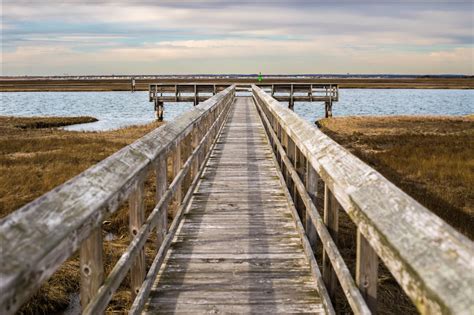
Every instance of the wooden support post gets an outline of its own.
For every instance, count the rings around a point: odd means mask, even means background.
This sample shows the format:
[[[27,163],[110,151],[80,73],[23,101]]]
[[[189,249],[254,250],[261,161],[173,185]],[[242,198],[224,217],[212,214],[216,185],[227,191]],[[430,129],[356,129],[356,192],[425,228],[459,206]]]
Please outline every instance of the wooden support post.
[[[291,84],[290,89],[290,96],[289,105],[289,109],[293,110],[294,109],[294,105],[293,94],[294,94],[293,89],[293,84]]]
[[[378,256],[366,239],[358,229],[357,234],[357,250],[356,273],[356,282],[362,295],[367,303],[368,306],[372,313],[376,314],[377,304],[377,291],[378,269]]]
[[[195,107],[198,103],[198,95],[197,86],[195,83],[194,88],[194,105]]]
[[[178,102],[178,85],[175,85],[175,102]]]
[[[172,176],[173,180],[176,177],[180,170],[182,166],[181,161],[181,143],[178,143],[175,148],[172,154],[172,158],[173,164],[172,162],[173,171]],[[175,206],[174,213],[172,213],[172,214],[173,219],[176,212],[181,203],[182,199],[182,185],[179,185],[175,194]]]
[[[203,129],[204,123],[204,122],[202,119],[198,124],[196,128],[197,134],[197,143],[199,143],[202,139],[203,138],[205,133],[203,132],[204,128]],[[204,156],[203,150],[202,148],[204,147],[201,146],[197,155],[197,157],[196,159],[198,167],[200,167],[203,162]]]
[[[167,178],[167,160],[165,156],[160,156],[157,160],[157,164],[155,172],[156,172],[156,185],[155,202],[157,205],[165,193],[167,189],[168,185]],[[162,244],[167,233],[167,206],[162,210],[157,227],[157,252]]]
[[[129,197],[129,224],[130,232],[133,239],[137,235],[139,230],[143,224],[145,220],[144,179],[139,179],[134,190]],[[131,267],[130,270],[131,287],[132,301],[138,293],[146,274],[144,248],[139,253]]]
[[[336,199],[325,182],[324,189],[324,221],[336,245],[337,245],[338,231],[338,217],[339,205]],[[329,295],[334,303],[335,294],[336,292],[337,278],[333,268],[332,269],[331,263],[326,253],[323,251],[323,279],[325,283],[328,290]]]
[[[181,145],[181,165],[184,165],[188,159],[192,152],[192,134],[190,133],[182,140]],[[187,173],[184,177],[183,182],[181,186],[183,191],[182,196],[183,198],[191,184],[192,180],[190,168]]]
[[[329,118],[332,117],[332,103],[330,101],[326,101],[325,104],[325,118]]]
[[[287,155],[293,166],[294,167],[295,167],[296,159],[295,144],[293,140],[287,135],[286,134],[287,147]],[[290,193],[296,208],[296,200],[295,189],[293,181],[288,171],[286,181],[288,189]]]
[[[310,102],[313,102],[313,86],[312,84],[310,85],[309,96]]]
[[[277,137],[282,145],[283,147],[282,134],[282,129],[280,124],[277,124],[276,129],[278,130],[276,131]],[[282,165],[283,162],[281,158],[280,152],[277,149],[276,152],[277,160],[280,164],[280,169],[283,170],[281,165]]]
[[[301,179],[304,185],[305,182],[305,172],[306,162],[304,156],[295,144],[295,159],[294,166],[297,173],[300,179]],[[306,218],[306,208],[295,184],[293,190],[293,194],[295,203],[295,207],[300,216],[301,221],[304,227],[305,226]]]
[[[154,102],[155,114],[158,121],[163,121],[164,108],[164,104],[163,102],[158,100],[158,97],[155,97]]]
[[[306,160],[306,189],[314,205],[316,205],[318,186],[319,177],[317,173],[314,169],[309,160]],[[313,224],[308,212],[306,214],[306,219],[305,226],[306,234],[313,250],[315,252],[318,241],[318,237],[316,229],[314,224]]]
[[[192,145],[191,152],[192,152],[196,149],[200,141],[199,130],[198,126],[196,124],[192,132],[191,147]],[[191,178],[194,179],[197,174],[199,170],[199,160],[196,156],[192,164],[191,171]]]
[[[281,141],[282,147],[283,147],[285,152],[288,154],[288,138],[286,133],[282,128],[281,131]],[[288,178],[286,168],[286,166],[282,159],[281,158],[280,167],[282,174],[285,180],[286,183]]]
[[[95,295],[100,287],[103,283],[104,277],[103,251],[102,228],[97,226],[91,233],[87,239],[82,244],[80,250],[80,266],[81,274],[80,297],[82,309],[85,309],[86,307]]]

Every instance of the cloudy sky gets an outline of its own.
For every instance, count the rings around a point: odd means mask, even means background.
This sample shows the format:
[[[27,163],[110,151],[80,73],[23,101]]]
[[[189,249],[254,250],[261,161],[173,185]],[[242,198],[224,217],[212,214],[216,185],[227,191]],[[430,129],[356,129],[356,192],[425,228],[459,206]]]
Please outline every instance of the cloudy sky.
[[[474,74],[474,1],[418,0],[334,1],[223,1],[95,0],[2,0],[2,75],[157,74],[247,73],[281,74],[320,73]]]

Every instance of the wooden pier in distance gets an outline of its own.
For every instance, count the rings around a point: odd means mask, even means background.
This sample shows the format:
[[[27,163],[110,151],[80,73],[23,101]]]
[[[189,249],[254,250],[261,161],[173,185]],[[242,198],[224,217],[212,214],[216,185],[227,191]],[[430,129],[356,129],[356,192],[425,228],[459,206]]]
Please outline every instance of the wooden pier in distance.
[[[80,296],[82,314],[103,314],[125,278],[133,301],[128,314],[185,313],[300,313],[337,314],[336,292],[341,292],[354,314],[375,314],[378,307],[378,282],[383,281],[378,271],[382,263],[421,314],[474,314],[474,274],[472,270],[474,243],[458,232],[367,165],[255,84],[250,87],[251,95],[239,96],[233,84],[171,121],[161,126],[65,183],[0,220],[0,242],[2,246],[0,271],[0,314],[15,314],[68,259],[79,252]],[[105,274],[103,222],[124,206],[128,204],[130,242],[109,273]],[[339,215],[345,212],[357,229],[355,233],[356,247],[351,255],[356,258],[356,268],[350,270],[338,247]],[[145,195],[154,196],[154,209],[145,209]]]
[[[290,109],[293,110],[295,102],[323,102],[325,107],[325,117],[332,117],[332,109],[333,103],[339,101],[339,88],[337,84],[288,83],[279,83],[277,84],[258,84],[257,86],[266,92],[271,94],[272,97],[281,102],[287,102]],[[194,106],[206,100],[230,86],[227,84],[214,84],[192,83],[184,84],[149,84],[149,101],[154,103],[156,115],[159,120],[163,120],[164,106],[164,102],[192,102]],[[252,93],[248,85],[236,85],[236,91]]]

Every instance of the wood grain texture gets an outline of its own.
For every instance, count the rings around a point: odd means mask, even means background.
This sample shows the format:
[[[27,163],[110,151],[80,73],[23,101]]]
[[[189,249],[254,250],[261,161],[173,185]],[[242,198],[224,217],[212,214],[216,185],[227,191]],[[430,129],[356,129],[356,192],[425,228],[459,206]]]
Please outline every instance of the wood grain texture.
[[[474,243],[459,233],[438,217],[411,198],[373,169],[351,154],[323,133],[291,111],[285,108],[257,87],[253,85],[253,93],[255,100],[277,119],[282,128],[294,141],[316,171],[329,187],[342,207],[347,213],[385,265],[390,271],[421,313],[430,314],[439,314],[443,313],[464,314],[474,313],[474,274],[471,269],[474,259]]]
[[[173,198],[177,190],[181,186],[185,176],[190,170],[193,163],[193,160],[197,158],[198,154],[205,146],[206,139],[212,134],[210,129],[207,133],[173,180],[164,194],[145,222],[139,230],[137,235],[132,241],[118,261],[115,265],[97,294],[88,306],[83,312],[83,314],[94,315],[105,311],[108,303],[124,278],[131,264],[132,260],[143,247],[151,231],[158,226],[160,218],[165,214],[167,206]],[[142,284],[133,305],[134,307],[137,301],[142,301],[144,295],[148,294],[143,288],[148,286],[149,282],[157,276],[153,270],[156,266],[156,262],[163,258],[169,245],[169,241],[173,236],[177,225],[180,221],[182,210],[182,206],[179,210],[171,225],[170,230],[159,249],[152,266]],[[231,99],[230,99],[217,108],[222,113],[224,109],[228,109]],[[212,128],[222,124],[222,118],[218,118]],[[189,196],[191,192],[187,192],[185,199],[185,205]]]
[[[134,189],[129,198],[129,228],[132,239],[136,237],[145,220],[145,210],[144,187],[144,178],[139,178]],[[132,298],[134,298],[138,292],[146,273],[145,258],[145,254],[144,249],[141,248],[130,269],[130,285]]]
[[[133,302],[132,306],[129,312],[130,315],[133,315],[141,313],[151,290],[154,281],[161,267],[161,265],[172,241],[185,209],[189,206],[189,202],[205,166],[203,162],[200,166],[198,174],[194,179],[189,190],[186,194],[182,205],[178,210],[177,215],[173,220],[170,227],[169,232],[166,236],[157,254],[154,259],[146,278],[136,298]],[[193,162],[192,160],[201,156],[203,152],[206,153],[203,161],[205,161],[209,158],[211,151],[205,152],[207,149],[206,143],[208,138],[212,135],[211,131],[215,129],[221,129],[228,116],[229,108],[232,100],[224,104],[226,105],[219,108],[219,115],[218,117],[207,131],[194,151],[192,155],[192,159],[186,163],[184,167],[192,167]],[[202,121],[199,125],[200,126],[206,122]],[[165,195],[165,196],[171,191],[169,189]],[[213,142],[215,144],[215,138]]]
[[[155,171],[156,186],[155,199],[155,204],[158,204],[160,202],[164,195],[168,186],[167,179],[167,161],[166,156],[163,155],[157,159]],[[157,235],[157,241],[156,248],[159,249],[165,238],[167,231],[167,209],[164,209],[159,220],[156,231]],[[197,161],[197,157],[195,160]]]
[[[85,240],[81,246],[80,253],[80,269],[81,275],[80,296],[82,309],[84,309],[92,299],[102,284],[104,279],[103,250],[103,245],[102,230],[100,227],[93,230],[86,242]]]
[[[376,314],[377,306],[377,294],[378,272],[378,257],[365,238],[360,232],[357,232],[357,251],[356,255],[357,259],[356,264],[356,282],[372,313]]]
[[[327,185],[324,185],[324,222],[334,242],[337,247],[338,239],[339,211],[339,206],[337,200],[329,189]],[[330,297],[334,301],[336,292],[337,284],[337,278],[333,267],[330,260],[327,255],[327,253],[323,250],[323,278],[328,290]]]
[[[274,143],[281,159],[287,168],[301,197],[302,201],[306,208],[307,219],[312,222],[320,238],[325,251],[330,259],[345,295],[355,314],[371,314],[371,313],[355,283],[329,232],[321,217],[316,209],[315,205],[304,184],[296,171],[292,166],[292,164],[277,137],[276,133],[271,129],[267,128],[270,137],[274,139]],[[323,298],[323,302],[327,304],[327,309],[330,310],[333,308],[325,285],[323,281],[322,276],[318,268],[312,268],[313,273],[317,281],[320,293],[323,297],[325,296],[328,298]],[[316,265],[314,254],[310,241],[307,237],[303,242],[304,247],[310,261]],[[270,124],[266,116],[263,112],[264,108],[257,104],[257,107],[261,114],[262,120],[267,126]],[[312,169],[310,166],[306,169]]]
[[[215,311],[232,312],[261,312],[272,313],[281,311],[294,312],[326,313],[324,309],[298,234],[272,158],[272,153],[254,105],[250,98],[238,98],[211,154],[186,213],[172,242],[168,253],[151,292],[145,311],[150,313]]]
[[[312,167],[310,163],[306,162],[307,163],[306,170],[306,184],[305,186],[308,194],[313,204],[316,204],[317,194],[318,181],[319,179],[317,174]],[[305,210],[305,228],[306,234],[314,252],[318,243],[318,238],[316,228],[311,219],[310,212],[311,211]]]
[[[0,221],[0,241],[2,248],[0,269],[0,314],[12,314],[53,274],[62,263],[74,253],[96,228],[128,198],[136,178],[146,173],[159,155],[165,154],[193,130],[194,125],[221,103],[231,101],[234,94],[234,85],[178,117],[173,123],[158,128],[58,187],[21,208]]]

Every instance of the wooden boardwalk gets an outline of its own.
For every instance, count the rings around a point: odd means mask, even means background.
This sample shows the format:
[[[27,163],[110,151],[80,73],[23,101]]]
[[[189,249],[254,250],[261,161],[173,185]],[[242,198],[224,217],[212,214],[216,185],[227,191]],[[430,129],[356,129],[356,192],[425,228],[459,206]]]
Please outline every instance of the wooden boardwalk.
[[[144,311],[150,313],[186,312],[233,313],[276,313],[280,312],[303,313],[326,313],[302,246],[284,189],[279,179],[265,131],[252,98],[248,97],[238,97],[230,110],[229,117],[210,157],[150,294]]]
[[[121,293],[126,277],[133,301],[128,311],[130,315],[145,313],[335,313],[347,312],[347,308],[335,300],[348,304],[354,314],[369,315],[378,312],[395,313],[385,298],[378,304],[378,284],[387,280],[385,271],[379,275],[379,266],[386,267],[421,314],[474,314],[474,275],[472,271],[474,244],[370,167],[256,85],[251,86],[252,97],[235,97],[242,89],[234,84],[184,113],[173,121],[156,129],[80,174],[0,220],[0,242],[3,246],[0,265],[0,314],[15,315],[28,300],[35,302],[40,295],[31,298],[54,273],[79,251],[80,295],[82,315],[105,314],[114,294]],[[105,274],[103,223],[127,203],[131,241],[111,270]],[[355,248],[345,254],[355,256],[355,268],[349,268],[338,247],[339,229],[339,215],[344,210],[354,225]],[[167,223],[169,206],[174,200],[182,204],[173,213],[172,222]],[[146,212],[146,197],[155,194],[155,205],[151,213]],[[158,249],[149,268],[143,254]],[[395,288],[390,294],[397,300],[402,292]],[[322,199],[321,209],[316,209],[315,198]],[[150,241],[157,243],[149,249]]]

